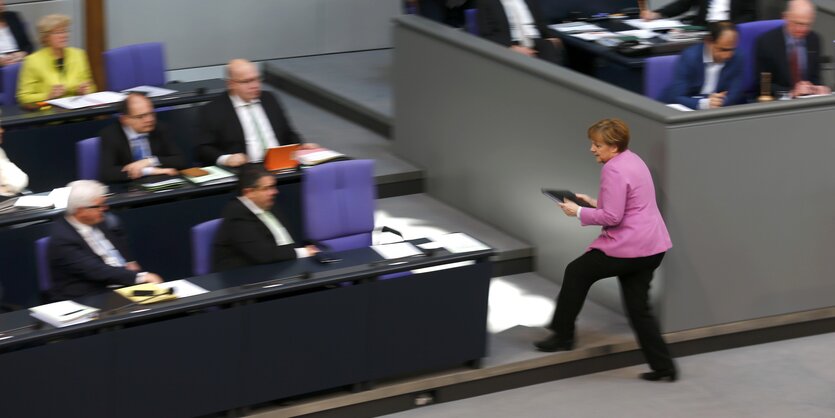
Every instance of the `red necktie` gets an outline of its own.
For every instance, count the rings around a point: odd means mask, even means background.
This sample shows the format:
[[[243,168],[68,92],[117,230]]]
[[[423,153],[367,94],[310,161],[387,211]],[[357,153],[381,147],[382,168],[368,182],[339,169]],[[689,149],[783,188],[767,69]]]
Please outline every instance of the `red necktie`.
[[[798,49],[794,43],[789,56],[789,60],[792,82],[794,86],[801,81],[800,68],[798,53]]]

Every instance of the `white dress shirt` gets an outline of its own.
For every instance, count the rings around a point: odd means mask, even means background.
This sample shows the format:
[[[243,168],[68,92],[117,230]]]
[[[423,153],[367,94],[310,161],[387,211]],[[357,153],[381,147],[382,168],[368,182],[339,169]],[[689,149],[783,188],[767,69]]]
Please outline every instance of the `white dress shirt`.
[[[541,37],[531,13],[525,0],[500,0],[507,16],[512,40],[526,47],[531,48],[535,45],[533,39],[537,39]]]
[[[277,246],[292,244],[295,242],[282,224],[276,219],[272,213],[266,212],[260,208],[247,198],[239,195],[238,199],[246,207],[269,229],[275,240]],[[294,248],[297,258],[309,257],[309,254],[306,248]]]
[[[257,99],[247,103],[234,94],[229,96],[243,130],[246,145],[247,157],[249,162],[259,162],[263,161],[265,153],[265,149],[273,148],[279,146],[279,142],[268,118],[261,104],[260,100]],[[217,164],[224,164],[231,154],[229,154],[218,157]]]
[[[4,151],[0,147],[0,196],[12,196],[22,191],[28,184],[28,175],[24,172],[8,159]]]
[[[700,93],[706,97],[715,92],[717,86],[720,73],[724,67],[725,63],[714,63],[712,55],[709,49],[705,46],[703,54],[703,60],[705,67],[704,81]],[[699,109],[709,109],[709,98],[704,98],[699,100]]]
[[[5,26],[6,27],[0,28],[0,54],[5,54],[18,51],[19,47],[9,27]]]
[[[709,2],[708,9],[706,15],[706,21],[709,22],[725,21],[730,20],[730,0],[712,0]]]

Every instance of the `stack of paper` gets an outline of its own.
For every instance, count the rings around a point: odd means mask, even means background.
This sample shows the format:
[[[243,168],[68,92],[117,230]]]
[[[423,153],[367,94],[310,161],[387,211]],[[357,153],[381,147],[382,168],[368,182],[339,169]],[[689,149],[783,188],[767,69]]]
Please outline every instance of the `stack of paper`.
[[[67,109],[75,109],[108,104],[115,103],[123,101],[126,96],[125,94],[121,93],[105,91],[79,96],[74,96],[48,100],[47,103]]]
[[[176,90],[167,89],[153,86],[142,85],[121,91],[126,94],[133,92],[143,93],[148,97],[157,97],[177,93]]]
[[[61,301],[44,305],[34,307],[29,309],[31,316],[56,327],[63,327],[78,324],[89,321],[96,318],[99,311],[99,309],[77,303],[73,301]]]
[[[485,250],[491,248],[486,245],[464,233],[452,233],[434,237],[433,236],[433,241],[438,242],[451,253],[460,253]]]
[[[570,23],[554,24],[548,27],[552,29],[564,33],[575,33],[586,32],[605,31],[602,27],[592,24],[588,24],[584,22],[568,22]]]
[[[385,259],[395,259],[425,254],[422,251],[409,242],[400,242],[400,243],[377,245],[370,247]]]
[[[629,19],[624,21],[627,24],[636,28],[641,29],[647,30],[664,29],[668,29],[686,26],[688,26],[678,20],[672,19],[665,19],[649,20],[649,21],[641,19]]]
[[[155,182],[141,184],[141,187],[149,191],[154,192],[173,189],[185,185],[186,181],[180,178],[174,178]]]
[[[345,158],[344,154],[329,149],[321,148],[315,148],[317,149],[307,150],[303,149],[297,150],[295,156],[296,160],[303,165],[311,166],[334,160],[340,158]]]
[[[30,208],[50,208],[54,206],[54,203],[51,197],[47,195],[29,195],[27,196],[22,196],[18,198],[14,205],[15,207]]]
[[[208,166],[201,169],[209,173],[201,176],[193,176],[183,175],[186,179],[196,184],[213,184],[226,182],[235,180],[236,176],[232,173],[216,166]]]

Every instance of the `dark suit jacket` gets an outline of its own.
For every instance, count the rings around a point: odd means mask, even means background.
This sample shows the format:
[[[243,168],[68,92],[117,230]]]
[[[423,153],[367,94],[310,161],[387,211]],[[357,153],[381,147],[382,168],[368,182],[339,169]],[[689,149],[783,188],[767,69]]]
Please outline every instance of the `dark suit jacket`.
[[[673,81],[667,91],[665,98],[666,103],[678,103],[693,109],[698,109],[698,99],[692,97],[700,94],[704,81],[705,72],[703,58],[704,44],[691,46],[683,51],[677,63]],[[738,51],[724,66],[719,74],[719,78],[716,88],[716,92],[727,91],[725,106],[743,103],[745,99],[743,81],[743,58]]]
[[[215,165],[218,157],[228,154],[246,153],[246,144],[242,126],[238,118],[229,96],[224,94],[203,106],[200,110],[198,119],[200,126],[199,142],[197,146],[197,157],[203,165]],[[272,93],[263,91],[260,98],[262,106],[271,124],[277,139],[281,145],[300,143],[301,139],[286,116],[281,105],[278,100]]]
[[[677,0],[655,11],[665,17],[673,17],[678,16],[686,12],[695,6],[698,8],[692,24],[702,26],[706,25],[706,18],[710,0]],[[736,24],[756,20],[756,0],[731,0],[730,5],[730,20]]]
[[[130,180],[126,173],[121,171],[124,166],[134,161],[129,141],[121,125],[117,123],[107,127],[100,132],[101,141],[100,162],[100,176],[102,181],[109,182],[126,181]],[[165,127],[158,124],[156,129],[149,134],[148,141],[152,154],[158,158],[162,168],[186,169],[185,159],[179,150],[167,134]]]
[[[114,267],[106,264],[89,246],[83,238],[68,222],[64,217],[60,216],[53,222],[48,250],[49,267],[54,285],[50,296],[55,300],[69,299],[106,291],[109,284],[130,285],[135,283],[136,273],[120,267]],[[108,228],[105,221],[97,226],[127,261],[134,259],[120,230]]]
[[[19,50],[31,54],[33,50],[33,46],[30,40],[22,22],[16,12],[5,10],[7,11],[2,12],[2,19],[5,21],[18,45]]]
[[[509,47],[513,44],[508,18],[500,0],[478,0],[477,5],[478,28],[481,37],[502,45]],[[534,0],[525,0],[528,7],[542,38],[546,38],[548,34],[547,21],[545,21],[536,1]]]
[[[223,221],[215,238],[213,248],[213,271],[221,271],[243,266],[272,263],[296,258],[295,244],[277,246],[274,237],[268,228],[239,200],[235,198],[227,204],[223,212]],[[273,212],[283,225],[287,225],[280,213]]]
[[[781,90],[789,91],[793,89],[790,67],[787,52],[784,31],[782,26],[762,34],[758,39],[755,48],[756,53],[757,73],[768,72],[772,74],[772,93]],[[810,32],[805,41],[807,54],[806,67],[806,74],[801,75],[801,78],[816,85],[820,85],[820,38],[815,32]]]

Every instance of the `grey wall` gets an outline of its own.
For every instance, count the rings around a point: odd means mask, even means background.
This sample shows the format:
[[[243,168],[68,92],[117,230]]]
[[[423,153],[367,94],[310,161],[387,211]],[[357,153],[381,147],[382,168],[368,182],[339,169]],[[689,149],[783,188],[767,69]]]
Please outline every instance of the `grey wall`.
[[[256,60],[390,47],[391,18],[401,13],[401,0],[237,0],[231,1],[209,0],[108,0],[106,4],[108,48],[135,43],[157,41],[166,43],[167,65],[169,69],[176,69],[223,64],[231,58],[240,57]]]
[[[476,38],[419,19],[399,17],[395,31],[394,89],[395,93],[395,152],[427,171],[429,193],[537,247],[537,273],[560,282],[564,266],[579,255],[600,230],[596,227],[580,227],[576,219],[565,217],[554,204],[540,195],[540,187],[566,188],[596,195],[600,169],[588,152],[585,128],[602,117],[621,117],[631,126],[633,148],[648,164],[655,180],[659,201],[674,243],[660,273],[663,284],[659,305],[663,329],[672,331],[835,305],[835,287],[827,257],[832,251],[831,237],[835,231],[835,176],[825,168],[835,148],[829,127],[835,115],[835,98],[741,106],[713,111],[680,113],[643,97],[537,60],[532,60]],[[591,298],[613,307],[620,306],[615,281],[604,281],[594,286]]]

